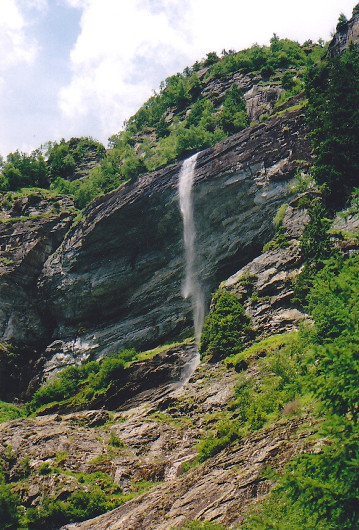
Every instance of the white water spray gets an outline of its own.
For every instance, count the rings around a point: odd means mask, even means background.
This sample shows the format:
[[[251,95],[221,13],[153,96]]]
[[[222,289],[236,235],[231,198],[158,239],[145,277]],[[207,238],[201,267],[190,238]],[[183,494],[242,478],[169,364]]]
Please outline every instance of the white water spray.
[[[182,289],[182,296],[186,299],[191,298],[193,314],[195,338],[197,349],[199,348],[201,334],[203,326],[205,309],[205,299],[203,290],[199,279],[199,275],[196,266],[196,254],[195,245],[196,237],[193,206],[192,189],[195,166],[198,153],[183,162],[179,178],[179,183],[178,187],[179,191],[180,208],[183,220],[183,226],[185,257],[185,277]],[[193,372],[199,360],[197,356],[191,368]]]

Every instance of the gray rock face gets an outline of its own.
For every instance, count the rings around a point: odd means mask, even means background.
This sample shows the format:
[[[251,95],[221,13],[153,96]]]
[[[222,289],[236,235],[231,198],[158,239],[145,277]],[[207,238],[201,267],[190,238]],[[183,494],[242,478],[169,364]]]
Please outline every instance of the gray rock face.
[[[51,202],[37,192],[26,197],[21,197],[8,205],[4,197],[1,203],[0,217],[0,332],[2,340],[9,342],[20,347],[32,348],[47,340],[49,323],[47,317],[43,315],[43,309],[36,285],[37,280],[42,270],[45,260],[58,248],[71,224],[73,217],[71,210],[73,204],[70,199],[62,197],[53,197]]]
[[[223,283],[222,286],[234,293],[240,299],[252,321],[254,328],[263,336],[296,330],[300,321],[308,317],[291,303],[293,293],[293,281],[300,272],[302,265],[299,240],[305,225],[309,220],[309,215],[305,209],[295,209],[289,205],[284,216],[283,225],[288,241],[288,247],[278,248],[265,252],[253,260]]]
[[[181,298],[181,286],[184,267],[182,233],[182,223],[179,211],[177,186],[180,168],[178,164],[140,177],[137,181],[95,201],[87,211],[85,220],[70,232],[57,253],[48,258],[37,287],[50,321],[54,323],[51,344],[47,347],[48,371],[60,365],[83,360],[84,354],[95,358],[130,346],[138,348],[149,347],[192,328],[190,302]],[[239,133],[202,152],[198,157],[193,191],[197,242],[198,265],[209,302],[209,294],[218,284],[260,252],[262,246],[273,234],[272,219],[279,206],[291,196],[288,183],[295,171],[299,160],[309,160],[310,147],[305,137],[305,128],[301,114],[298,110]]]
[[[355,44],[359,44],[359,13],[354,15],[342,29],[336,32],[329,46],[328,51],[330,56],[341,54],[348,45],[352,42]]]

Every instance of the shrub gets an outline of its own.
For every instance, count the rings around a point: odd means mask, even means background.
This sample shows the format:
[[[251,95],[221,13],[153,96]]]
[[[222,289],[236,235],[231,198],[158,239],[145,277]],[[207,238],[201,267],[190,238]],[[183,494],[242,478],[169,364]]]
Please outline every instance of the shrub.
[[[20,502],[17,496],[12,493],[10,486],[0,482],[0,515],[1,527],[2,529],[17,530],[19,522],[18,504]]]
[[[331,223],[325,216],[326,211],[319,201],[314,201],[309,209],[310,222],[304,228],[300,241],[301,256],[304,262],[304,266],[301,272],[294,281],[294,293],[293,302],[297,303],[302,306],[304,306],[315,275],[323,266],[325,260],[329,258],[334,252],[332,242],[330,238],[329,228]]]
[[[235,295],[223,289],[219,289],[214,295],[212,301],[213,308],[210,314],[206,317],[201,338],[200,350],[201,354],[206,354],[211,356],[213,360],[218,360],[238,352],[242,347],[245,342],[252,339],[254,335],[250,325],[250,318],[246,315],[243,307]]]
[[[88,406],[97,394],[106,392],[110,385],[120,385],[126,364],[133,361],[137,355],[135,350],[131,349],[127,349],[117,354],[105,357],[100,362],[90,361],[80,366],[71,366],[64,369],[36,391],[27,406],[28,412],[33,412],[46,404],[59,403],[66,409],[66,404],[80,406]]]
[[[339,17],[338,22],[336,28],[337,31],[342,31],[346,29],[348,22],[347,18],[346,17],[342,12]]]
[[[332,259],[313,279],[313,286],[308,297],[308,307],[315,321],[315,326],[306,331],[300,330],[300,336],[308,341],[301,350],[305,352],[299,371],[302,391],[310,391],[318,401],[316,412],[320,417],[317,434],[324,441],[319,452],[303,454],[291,461],[268,500],[248,520],[243,527],[247,529],[284,528],[320,528],[344,529],[358,528],[359,518],[358,504],[359,482],[357,471],[359,430],[358,421],[357,391],[359,384],[359,323],[358,314],[359,256],[353,256],[345,261]]]

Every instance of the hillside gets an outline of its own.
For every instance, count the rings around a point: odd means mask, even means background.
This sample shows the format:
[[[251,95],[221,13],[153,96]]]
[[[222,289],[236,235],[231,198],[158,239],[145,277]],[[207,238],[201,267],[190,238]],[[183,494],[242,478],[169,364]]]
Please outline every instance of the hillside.
[[[274,35],[269,46],[254,46],[241,52],[208,53],[206,58],[167,80],[112,140],[108,150],[90,137],[50,144],[31,154],[11,153],[2,167],[0,217],[0,419],[0,527],[13,529],[204,529],[358,529],[358,415],[359,155],[359,3],[348,22],[341,14],[333,40],[329,44],[307,42],[301,45]],[[179,185],[185,168],[183,161],[195,152],[186,199],[190,225],[188,234]],[[193,312],[202,335],[198,343],[193,337]]]

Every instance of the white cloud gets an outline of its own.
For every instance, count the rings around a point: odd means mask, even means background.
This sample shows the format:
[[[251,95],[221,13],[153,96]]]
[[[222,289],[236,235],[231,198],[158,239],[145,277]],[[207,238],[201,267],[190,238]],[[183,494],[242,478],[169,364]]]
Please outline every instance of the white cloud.
[[[3,72],[7,69],[21,63],[25,63],[30,64],[35,58],[37,51],[37,45],[35,41],[29,37],[26,31],[26,22],[16,0],[2,0],[0,6],[0,48],[2,52],[0,55],[0,71]]]
[[[135,0],[126,3],[115,0],[81,2],[68,0],[73,5],[82,4],[81,32],[71,55],[73,74],[71,83],[62,89],[60,95],[60,107],[65,118],[75,117],[83,122],[96,116],[99,122],[99,135],[103,138],[119,130],[123,121],[136,111],[139,105],[152,94],[152,89],[158,87],[160,81],[176,68],[181,57],[184,68],[190,55],[190,47],[186,40],[184,32],[173,24],[170,18],[169,3],[179,4],[173,0],[167,3],[166,9],[162,9],[160,2],[152,0]]]
[[[34,9],[38,11],[42,11],[43,12],[47,10],[49,6],[47,0],[19,0],[21,7],[27,9]]]

